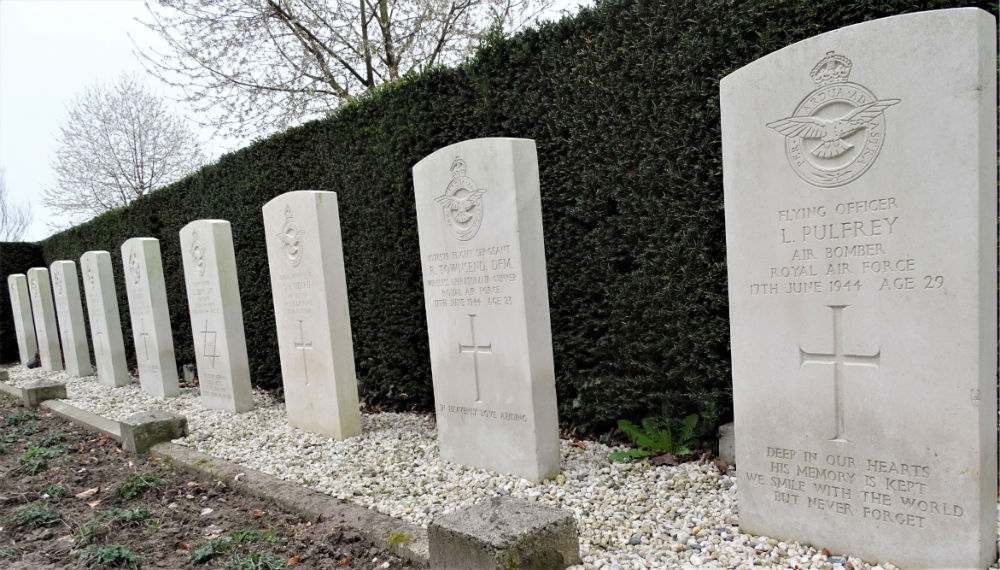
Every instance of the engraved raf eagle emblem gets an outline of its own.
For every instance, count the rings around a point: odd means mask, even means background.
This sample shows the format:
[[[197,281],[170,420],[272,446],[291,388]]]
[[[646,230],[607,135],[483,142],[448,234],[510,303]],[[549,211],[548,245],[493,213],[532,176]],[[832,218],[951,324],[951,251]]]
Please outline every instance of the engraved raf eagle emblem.
[[[808,139],[821,139],[821,143],[809,151],[813,155],[822,158],[838,157],[856,146],[843,139],[868,126],[874,120],[881,117],[883,110],[894,104],[899,103],[900,99],[886,99],[872,102],[856,108],[841,117],[829,120],[817,117],[798,117],[794,116],[768,123],[767,126],[788,137],[796,136]]]
[[[791,167],[800,178],[816,186],[827,188],[842,186],[858,178],[870,168],[880,153],[885,137],[885,110],[901,102],[901,99],[880,99],[871,91],[862,85],[848,81],[853,65],[849,58],[829,50],[809,73],[817,87],[804,97],[790,116],[766,123],[766,127],[770,128],[784,136],[786,156]]]
[[[483,196],[487,191],[477,187],[476,183],[466,175],[466,164],[461,157],[456,157],[450,168],[453,178],[448,185],[443,195],[434,198],[435,202],[442,206],[446,221],[455,232],[459,240],[466,241],[475,236],[480,229],[484,213]]]

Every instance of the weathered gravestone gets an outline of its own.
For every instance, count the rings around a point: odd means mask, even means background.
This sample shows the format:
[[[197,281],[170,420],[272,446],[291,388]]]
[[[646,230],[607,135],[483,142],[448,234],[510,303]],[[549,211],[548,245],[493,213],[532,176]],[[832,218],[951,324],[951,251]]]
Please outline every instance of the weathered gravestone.
[[[123,264],[140,384],[143,390],[158,398],[174,397],[179,395],[179,386],[165,284],[158,240],[154,238],[130,238],[121,247]]]
[[[745,531],[800,540],[870,560],[887,560],[906,568],[985,568],[997,557],[997,454],[996,23],[989,14],[971,8],[897,16],[844,28],[789,46],[728,75],[721,83],[724,173],[740,522]]]
[[[221,220],[196,220],[187,225],[179,231],[189,309],[190,313],[202,403],[205,408],[242,412],[253,409],[253,402],[248,360],[231,227],[229,222]]]
[[[263,206],[263,215],[284,390],[289,423],[296,427],[340,440],[360,434],[361,426],[337,198],[335,192],[295,191],[280,195]]]
[[[94,372],[90,360],[89,344],[87,340],[78,277],[74,261],[54,261],[50,266],[50,273],[52,278],[54,302],[58,319],[59,331],[63,349],[66,372],[73,377],[91,376]]]
[[[20,362],[25,365],[33,358],[38,349],[31,309],[27,278],[25,274],[10,274],[7,279],[19,353]]]
[[[30,268],[27,273],[29,290],[42,370],[59,371],[64,370],[52,292],[48,268]]]
[[[80,261],[92,337],[94,344],[94,352],[99,382],[109,386],[122,386],[130,382],[125,351],[112,264],[110,252],[104,251],[88,251],[83,254]]]
[[[419,162],[413,169],[422,268],[440,452],[443,459],[541,481],[558,473],[560,459],[555,388],[541,215],[540,189],[534,140],[494,138],[464,141],[436,151]]]

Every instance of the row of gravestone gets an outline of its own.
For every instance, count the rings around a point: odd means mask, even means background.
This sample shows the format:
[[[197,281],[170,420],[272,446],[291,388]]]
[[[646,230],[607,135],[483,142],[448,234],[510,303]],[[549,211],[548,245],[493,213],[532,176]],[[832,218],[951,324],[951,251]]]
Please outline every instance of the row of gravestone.
[[[559,469],[557,418],[535,142],[522,139],[477,139],[443,148],[415,165],[414,172],[428,327],[441,454],[444,459],[539,480],[556,475]],[[290,425],[338,439],[359,435],[361,428],[337,198],[332,192],[298,191],[281,195],[262,206],[286,408]],[[254,407],[230,223],[220,220],[196,220],[181,228],[179,237],[202,404],[207,408],[243,412]],[[58,260],[50,266],[8,276],[21,360],[27,362],[38,349],[43,369],[63,369],[76,378],[92,374],[75,262]],[[141,389],[160,399],[180,394],[159,244],[154,238],[131,238],[120,246]],[[88,250],[80,259],[99,382],[118,387],[129,381],[110,253]]]
[[[720,87],[734,404],[741,526],[751,532],[799,539],[913,568],[987,568],[997,556],[997,181],[996,20],[981,10],[959,9],[906,15],[844,28],[789,46],[725,77]],[[483,138],[443,148],[414,166],[414,184],[441,458],[538,480],[556,473],[560,462],[537,167],[533,141]],[[289,421],[311,418],[340,422],[340,437],[357,432],[357,410],[335,197],[326,193],[290,193],[263,208]],[[191,277],[201,264],[235,282],[235,269],[217,270],[199,222],[182,230],[189,297],[222,277]],[[219,352],[222,312],[231,300],[224,296],[200,301],[205,307],[191,322],[200,346],[199,371]],[[140,284],[148,256],[136,245],[122,250],[127,272]],[[36,327],[51,330],[55,323],[42,319]],[[133,316],[136,335],[148,330]]]

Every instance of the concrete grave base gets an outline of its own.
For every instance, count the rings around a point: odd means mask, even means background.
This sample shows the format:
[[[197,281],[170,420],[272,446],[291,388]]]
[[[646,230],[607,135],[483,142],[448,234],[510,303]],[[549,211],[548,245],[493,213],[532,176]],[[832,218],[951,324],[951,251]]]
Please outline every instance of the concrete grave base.
[[[38,380],[21,387],[17,387],[6,384],[0,384],[0,390],[20,400],[25,407],[32,408],[38,408],[41,403],[46,400],[66,399],[67,396],[65,384],[57,382],[45,380]],[[8,373],[4,371],[0,373],[0,383],[8,378]]]
[[[579,554],[578,531],[574,516],[563,510],[512,497],[495,497],[490,502],[472,506],[434,519],[428,527],[430,567],[437,569],[514,569],[559,570],[581,562]]]
[[[121,437],[122,447],[124,451],[137,454],[146,453],[152,445],[187,436],[187,419],[183,416],[162,411],[148,411],[135,414],[121,422]]]

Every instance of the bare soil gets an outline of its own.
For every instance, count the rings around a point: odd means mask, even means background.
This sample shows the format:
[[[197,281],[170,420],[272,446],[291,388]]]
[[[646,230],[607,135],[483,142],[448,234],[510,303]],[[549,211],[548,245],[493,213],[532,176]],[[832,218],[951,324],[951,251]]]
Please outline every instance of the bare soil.
[[[411,568],[403,559],[364,544],[355,530],[320,521],[306,520],[277,506],[246,497],[217,481],[191,479],[160,458],[127,456],[114,440],[91,432],[42,410],[31,412],[0,394],[0,567],[15,569],[139,568],[188,569],[393,569]]]

